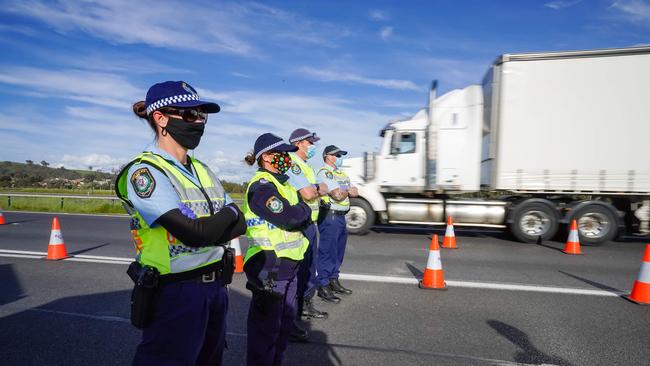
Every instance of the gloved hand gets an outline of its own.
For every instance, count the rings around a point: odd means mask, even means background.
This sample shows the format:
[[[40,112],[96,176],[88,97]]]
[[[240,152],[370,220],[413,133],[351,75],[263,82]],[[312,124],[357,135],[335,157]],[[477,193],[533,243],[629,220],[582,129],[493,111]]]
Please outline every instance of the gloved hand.
[[[236,215],[236,219],[240,217],[243,217],[243,214],[239,208],[235,203],[230,203],[224,207],[228,208]]]

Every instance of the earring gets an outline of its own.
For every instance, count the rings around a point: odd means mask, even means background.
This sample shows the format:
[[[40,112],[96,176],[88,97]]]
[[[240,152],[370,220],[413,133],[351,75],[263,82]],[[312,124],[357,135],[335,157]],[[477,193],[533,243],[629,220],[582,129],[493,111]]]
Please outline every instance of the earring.
[[[163,136],[167,136],[168,132],[167,133],[166,127],[162,127],[161,134]]]

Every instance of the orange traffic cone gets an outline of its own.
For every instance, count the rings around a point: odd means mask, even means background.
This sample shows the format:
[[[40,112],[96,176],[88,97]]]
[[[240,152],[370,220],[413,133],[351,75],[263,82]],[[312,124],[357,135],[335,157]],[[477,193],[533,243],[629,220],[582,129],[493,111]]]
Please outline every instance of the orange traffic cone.
[[[232,239],[230,243],[230,246],[235,249],[235,273],[242,273],[243,271],[243,258],[239,240],[239,237]]]
[[[626,298],[638,304],[650,305],[650,244],[648,244],[645,251],[644,256],[642,260],[641,268],[639,273],[638,278],[633,284],[633,288],[630,295],[623,296]]]
[[[419,283],[419,288],[426,289],[446,290],[446,285],[444,281],[444,272],[442,269],[442,265],[440,257],[440,250],[438,240],[438,235],[434,234],[430,247],[428,259],[423,278]]]
[[[578,230],[576,220],[572,220],[571,224],[570,229],[569,235],[566,243],[563,252],[567,254],[577,255],[581,254]]]
[[[445,233],[445,235],[442,246],[443,248],[454,249],[458,249],[453,225],[453,220],[451,216],[449,216],[447,221],[447,225]]]
[[[45,259],[52,260],[58,260],[63,259],[67,257],[67,253],[64,242],[58,218],[54,216],[52,224],[51,233],[49,242],[47,258]]]
[[[0,212],[0,225],[4,225],[6,223],[5,220],[5,219],[1,211]]]

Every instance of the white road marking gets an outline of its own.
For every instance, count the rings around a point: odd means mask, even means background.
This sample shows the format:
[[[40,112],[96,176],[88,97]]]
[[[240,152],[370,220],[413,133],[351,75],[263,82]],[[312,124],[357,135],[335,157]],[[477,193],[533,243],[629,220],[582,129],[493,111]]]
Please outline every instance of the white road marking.
[[[446,280],[447,287],[471,288],[496,290],[519,291],[564,294],[593,296],[614,297],[618,297],[628,292],[598,290],[592,289],[570,288],[540,285],[497,283],[451,280]],[[411,277],[406,277],[340,273],[340,279],[367,282],[405,284],[418,285],[418,279]],[[127,265],[133,261],[133,258],[119,257],[113,257],[82,255],[73,255],[61,261],[70,261]],[[14,257],[21,258],[40,259],[45,257],[48,253],[42,252],[25,251],[0,249],[0,257]]]

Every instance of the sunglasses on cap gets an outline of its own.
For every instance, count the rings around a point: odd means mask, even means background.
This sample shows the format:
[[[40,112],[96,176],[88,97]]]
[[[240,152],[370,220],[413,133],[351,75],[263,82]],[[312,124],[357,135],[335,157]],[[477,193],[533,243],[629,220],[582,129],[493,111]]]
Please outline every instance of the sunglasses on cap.
[[[161,108],[159,111],[162,113],[170,115],[177,115],[182,117],[185,122],[193,123],[202,120],[203,123],[207,123],[208,117],[208,113],[203,112],[197,109],[188,109],[166,108]]]

